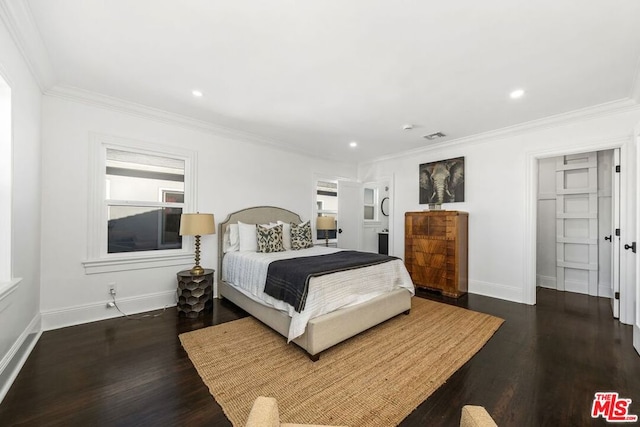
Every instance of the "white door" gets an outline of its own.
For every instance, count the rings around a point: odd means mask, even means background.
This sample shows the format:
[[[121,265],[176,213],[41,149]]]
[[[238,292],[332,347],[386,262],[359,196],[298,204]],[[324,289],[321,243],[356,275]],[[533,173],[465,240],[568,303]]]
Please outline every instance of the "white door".
[[[633,328],[633,345],[636,351],[640,354],[640,260],[636,260],[635,267],[636,271],[635,282],[635,295],[636,299],[635,310],[635,318]],[[636,242],[640,242],[640,199],[637,194],[640,190],[640,171],[636,171],[636,195],[635,199],[636,205],[636,234],[635,232]],[[640,134],[636,134],[636,165],[640,165]],[[640,123],[638,127],[640,128]]]
[[[337,239],[337,245],[339,248],[356,250],[360,250],[361,233],[363,225],[363,214],[364,196],[362,183],[351,181],[340,180],[338,183],[338,213],[337,224],[338,228]]]
[[[597,167],[597,152],[558,156],[556,164],[556,261],[557,268],[556,281],[558,290],[574,292],[597,296],[598,292],[598,190]]]
[[[613,156],[612,179],[612,199],[611,203],[612,207],[612,220],[611,241],[612,245],[611,276],[612,296],[611,301],[613,316],[615,318],[619,318],[620,301],[619,297],[620,285],[620,208],[619,204],[620,198],[620,150],[615,148]]]

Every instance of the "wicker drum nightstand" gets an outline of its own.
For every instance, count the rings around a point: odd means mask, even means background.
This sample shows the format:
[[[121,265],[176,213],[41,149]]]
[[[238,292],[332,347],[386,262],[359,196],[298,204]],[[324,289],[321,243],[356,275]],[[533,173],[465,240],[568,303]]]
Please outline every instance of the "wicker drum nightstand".
[[[178,315],[194,319],[206,311],[211,311],[213,303],[212,300],[213,278],[214,269],[205,269],[203,275],[192,275],[189,269],[177,273],[178,286],[177,293],[178,298],[177,307]]]

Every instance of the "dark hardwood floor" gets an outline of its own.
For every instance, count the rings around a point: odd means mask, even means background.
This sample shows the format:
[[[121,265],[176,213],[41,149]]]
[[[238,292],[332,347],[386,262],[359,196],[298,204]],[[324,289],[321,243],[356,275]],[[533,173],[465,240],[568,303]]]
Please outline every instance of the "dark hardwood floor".
[[[461,407],[465,404],[484,405],[500,426],[567,426],[608,425],[603,419],[591,420],[590,411],[595,391],[617,391],[621,397],[633,399],[629,412],[640,415],[640,358],[632,346],[632,328],[618,323],[612,318],[608,300],[568,293],[539,290],[537,306],[528,306],[476,295],[467,295],[455,300],[420,291],[420,296],[503,317],[506,321],[484,348],[402,422],[401,426],[458,426]],[[173,310],[168,310],[163,316],[141,320],[115,319],[50,331],[43,334],[0,407],[0,426],[226,426],[230,424],[200,379],[179,342],[177,334],[244,317],[245,313],[227,301],[215,300],[213,315],[195,320],[178,318]]]

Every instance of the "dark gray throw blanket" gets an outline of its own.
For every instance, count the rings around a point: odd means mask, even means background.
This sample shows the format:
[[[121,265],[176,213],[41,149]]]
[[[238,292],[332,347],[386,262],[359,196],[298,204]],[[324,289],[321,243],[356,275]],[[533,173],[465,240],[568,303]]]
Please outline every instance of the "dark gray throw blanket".
[[[310,277],[317,277],[327,274],[380,264],[398,258],[389,256],[366,252],[350,251],[341,251],[336,253],[274,261],[269,263],[265,287],[265,293],[294,307],[297,312],[301,312],[305,306]]]

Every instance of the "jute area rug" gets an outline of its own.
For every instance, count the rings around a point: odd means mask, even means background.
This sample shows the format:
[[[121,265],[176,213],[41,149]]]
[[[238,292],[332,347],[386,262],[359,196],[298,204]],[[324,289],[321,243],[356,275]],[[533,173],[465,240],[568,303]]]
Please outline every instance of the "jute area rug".
[[[395,426],[407,416],[477,352],[482,348],[504,321],[492,316],[419,298],[413,298],[411,314],[398,316],[323,352],[318,362],[313,363],[303,351],[280,335],[253,318],[249,317],[180,335],[182,344],[203,380],[234,426],[244,426],[254,400],[259,396],[276,397],[282,422],[344,425],[351,426]]]

